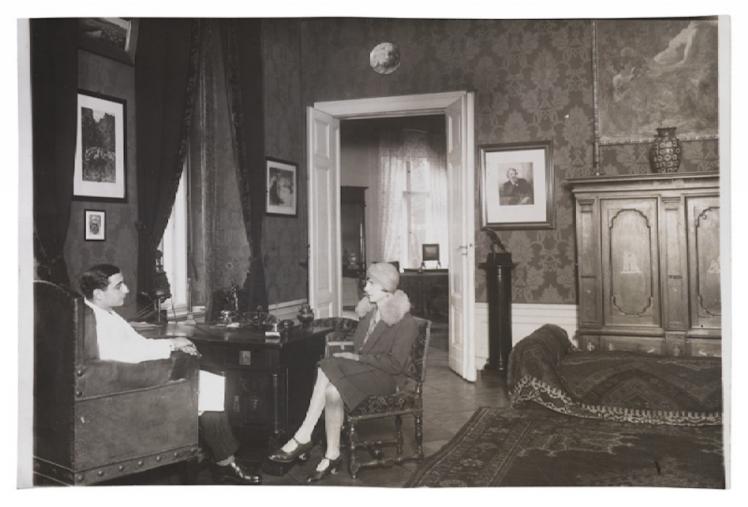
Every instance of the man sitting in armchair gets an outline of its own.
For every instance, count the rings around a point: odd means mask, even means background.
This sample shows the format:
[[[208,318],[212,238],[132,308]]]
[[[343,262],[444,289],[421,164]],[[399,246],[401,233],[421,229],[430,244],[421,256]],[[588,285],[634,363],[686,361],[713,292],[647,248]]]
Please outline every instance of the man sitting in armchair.
[[[79,284],[87,305],[93,310],[96,321],[97,341],[100,359],[132,363],[168,358],[173,351],[179,350],[191,355],[197,355],[197,349],[191,341],[183,336],[164,339],[148,339],[140,335],[121,317],[113,309],[122,305],[129,291],[119,267],[108,264],[100,264],[90,268],[80,276]],[[247,471],[236,461],[235,454],[239,445],[230,427],[224,408],[224,386],[225,380],[222,376],[201,370],[199,380],[198,417],[201,434],[215,461],[214,473],[218,482],[225,482],[252,485],[261,483],[261,476]]]

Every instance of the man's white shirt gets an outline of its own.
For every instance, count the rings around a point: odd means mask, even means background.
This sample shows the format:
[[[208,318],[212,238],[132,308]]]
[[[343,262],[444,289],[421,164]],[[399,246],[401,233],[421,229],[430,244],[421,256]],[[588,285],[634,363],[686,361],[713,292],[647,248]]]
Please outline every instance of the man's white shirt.
[[[97,341],[100,359],[131,363],[138,363],[144,361],[168,358],[171,353],[171,345],[169,340],[149,339],[142,336],[125,320],[114,311],[107,311],[84,299],[85,303],[94,311],[96,322]],[[224,411],[225,377],[201,370],[199,378],[199,388],[198,411]]]

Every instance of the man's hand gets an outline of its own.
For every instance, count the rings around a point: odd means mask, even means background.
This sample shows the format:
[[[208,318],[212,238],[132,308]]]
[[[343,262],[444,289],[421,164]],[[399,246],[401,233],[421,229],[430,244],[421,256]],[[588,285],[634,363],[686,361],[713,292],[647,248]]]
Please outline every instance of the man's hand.
[[[174,350],[179,350],[190,355],[197,356],[198,352],[196,346],[190,340],[185,337],[176,337],[170,339],[171,345]]]
[[[359,354],[348,352],[338,352],[333,354],[333,357],[349,359],[355,361],[359,361],[359,357],[360,358]]]

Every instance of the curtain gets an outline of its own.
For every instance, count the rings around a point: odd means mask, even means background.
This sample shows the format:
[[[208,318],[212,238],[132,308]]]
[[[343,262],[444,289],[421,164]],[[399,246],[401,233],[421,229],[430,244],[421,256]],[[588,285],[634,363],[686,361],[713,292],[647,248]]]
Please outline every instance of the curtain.
[[[183,19],[141,19],[140,24],[138,46],[135,62],[135,93],[137,108],[136,118],[139,246],[138,251],[138,292],[149,292],[152,288],[156,252],[170,215],[186,154],[188,135],[193,113],[199,55],[199,21]]]
[[[377,261],[388,262],[397,261],[405,268],[405,261],[403,257],[404,245],[407,229],[405,202],[403,196],[407,186],[407,175],[406,160],[404,155],[400,132],[386,130],[381,132],[379,146],[379,191],[377,197],[377,206],[381,214],[381,220],[379,224],[379,240],[378,245],[382,250],[375,252]]]
[[[249,308],[268,305],[262,250],[262,227],[264,212],[265,182],[264,129],[262,94],[261,24],[257,19],[228,19],[222,21],[221,26],[228,103],[242,212],[250,249],[249,269],[244,284],[249,294]]]
[[[36,277],[68,286],[69,278],[63,253],[68,227],[72,194],[76,137],[78,60],[77,55],[77,19],[35,19],[30,21],[33,159],[33,179],[34,255],[37,268]]]
[[[448,215],[447,174],[443,151],[445,138],[433,135],[423,130],[406,128],[398,131],[385,130],[380,133],[379,154],[379,189],[377,205],[381,211],[382,219],[379,225],[379,244],[382,251],[376,252],[378,261],[398,261],[402,268],[418,268],[421,264],[423,243],[436,243],[440,245],[441,267],[448,267]]]

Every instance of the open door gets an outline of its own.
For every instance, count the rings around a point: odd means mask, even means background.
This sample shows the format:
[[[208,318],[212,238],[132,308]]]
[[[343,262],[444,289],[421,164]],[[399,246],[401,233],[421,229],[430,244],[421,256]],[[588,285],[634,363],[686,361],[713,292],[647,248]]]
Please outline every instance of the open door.
[[[450,302],[449,307],[449,367],[468,381],[476,381],[476,373],[474,351],[474,272],[474,173],[473,168],[474,156],[472,152],[473,140],[468,137],[472,135],[472,129],[468,128],[472,121],[472,94],[467,93],[445,108],[447,148],[449,239],[450,254],[449,279]]]
[[[318,317],[337,316],[342,313],[341,287],[342,281],[342,256],[340,244],[340,137],[339,119],[370,118],[444,113],[446,118],[449,213],[449,244],[450,252],[449,281],[450,295],[449,364],[454,371],[467,380],[476,381],[474,320],[475,290],[474,216],[475,212],[474,183],[474,95],[470,92],[459,91],[429,94],[359,99],[315,103],[315,107],[308,110],[309,219],[310,257],[309,268],[310,304]]]
[[[308,199],[309,221],[309,303],[317,318],[339,316],[342,307],[341,296],[341,281],[342,265],[340,246],[340,184],[340,167],[339,154],[340,122],[335,117],[308,106],[307,111],[307,128],[311,136],[308,145]]]

